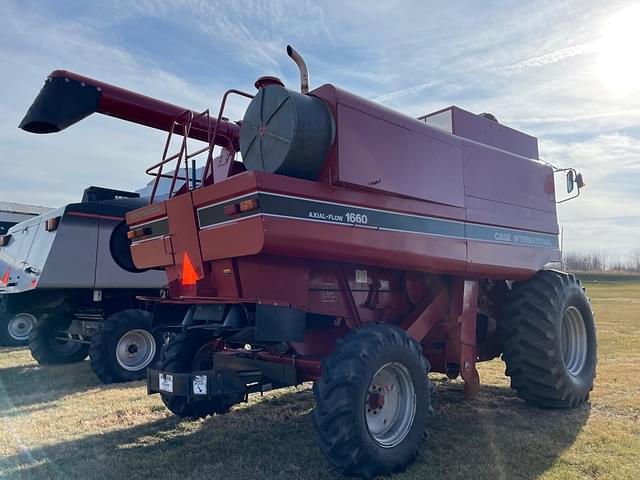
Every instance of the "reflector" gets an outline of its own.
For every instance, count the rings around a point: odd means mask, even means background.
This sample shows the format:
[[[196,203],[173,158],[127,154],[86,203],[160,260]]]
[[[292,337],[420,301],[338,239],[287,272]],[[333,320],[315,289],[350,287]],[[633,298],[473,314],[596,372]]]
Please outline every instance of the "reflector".
[[[54,231],[58,228],[59,222],[61,217],[57,216],[59,217],[54,217],[46,220],[45,223],[45,230],[49,232]]]
[[[202,277],[198,274],[193,265],[187,253],[185,251],[183,258],[183,262],[182,277],[181,281],[182,285],[195,285],[198,280]]]
[[[2,286],[7,286],[8,282],[9,284],[10,274],[10,269],[6,271],[5,272],[1,280],[0,279],[0,284],[4,285]]]
[[[246,200],[239,203],[239,208],[241,212],[244,212],[254,210],[258,208],[258,200],[256,199],[248,199],[250,200]]]
[[[224,206],[223,211],[225,215],[234,215],[238,213],[239,211],[239,204],[232,204]]]
[[[145,228],[138,228],[127,232],[127,238],[131,240],[148,235],[150,235],[152,232],[151,228],[147,227],[143,227]]]

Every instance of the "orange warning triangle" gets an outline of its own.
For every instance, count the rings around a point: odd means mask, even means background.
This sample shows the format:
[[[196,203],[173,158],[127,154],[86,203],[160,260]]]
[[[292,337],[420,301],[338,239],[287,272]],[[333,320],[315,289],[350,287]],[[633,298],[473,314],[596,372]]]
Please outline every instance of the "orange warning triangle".
[[[201,278],[198,274],[193,265],[187,253],[188,252],[184,252],[183,262],[182,277],[182,285],[195,285],[197,281]]]
[[[9,283],[10,275],[10,269],[6,271],[5,272],[0,282],[2,284],[5,286]]]

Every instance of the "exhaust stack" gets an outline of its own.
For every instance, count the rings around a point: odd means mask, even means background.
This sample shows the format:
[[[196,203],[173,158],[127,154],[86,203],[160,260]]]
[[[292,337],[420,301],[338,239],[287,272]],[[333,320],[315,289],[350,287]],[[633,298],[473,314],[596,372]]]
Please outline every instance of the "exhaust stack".
[[[93,113],[99,113],[164,131],[170,131],[175,120],[187,118],[191,111],[187,109],[64,70],[56,70],[50,74],[38,95],[18,127],[29,132],[42,134],[59,132],[80,121]],[[234,123],[222,120],[214,143],[225,147],[233,146],[235,150],[239,150],[239,127]],[[215,129],[216,119],[201,117],[194,121],[189,132],[191,138],[209,142],[209,137]],[[177,125],[174,132],[183,134],[183,128]]]
[[[287,45],[286,49],[288,54],[296,64],[298,67],[300,72],[301,86],[301,94],[307,94],[309,90],[309,77],[307,65],[301,55],[291,46]]]

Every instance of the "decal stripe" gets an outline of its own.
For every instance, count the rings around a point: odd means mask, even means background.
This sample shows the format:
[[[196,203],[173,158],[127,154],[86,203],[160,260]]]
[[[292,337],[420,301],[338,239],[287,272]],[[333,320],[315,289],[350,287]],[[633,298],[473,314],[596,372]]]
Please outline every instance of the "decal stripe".
[[[338,203],[264,192],[256,192],[240,197],[233,198],[226,201],[199,208],[197,212],[200,229],[209,228],[251,216],[262,215],[373,229],[404,232],[505,244],[557,249],[559,244],[557,235],[443,219]],[[230,217],[224,213],[224,206],[253,198],[258,199],[259,211],[249,211]]]
[[[120,221],[124,220],[124,217],[111,216],[89,213],[73,211],[70,211],[65,213],[66,216],[71,216],[88,218],[103,219],[109,220]]]

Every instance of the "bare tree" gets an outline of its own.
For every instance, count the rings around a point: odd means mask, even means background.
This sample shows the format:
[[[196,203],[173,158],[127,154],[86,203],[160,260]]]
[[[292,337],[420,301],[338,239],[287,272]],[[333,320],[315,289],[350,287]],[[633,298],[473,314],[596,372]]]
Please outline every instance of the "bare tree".
[[[608,255],[602,251],[593,251],[589,252],[569,252],[565,254],[564,259],[565,268],[569,270],[578,271],[604,271],[607,266],[607,259]]]
[[[609,252],[603,251],[567,252],[563,255],[564,268],[570,271],[580,271],[589,272],[608,271],[619,272],[640,273],[640,248],[636,248],[623,255],[617,254],[613,255]]]
[[[635,272],[640,273],[640,248],[635,248],[630,252],[629,257],[629,265],[631,269],[631,271]]]

